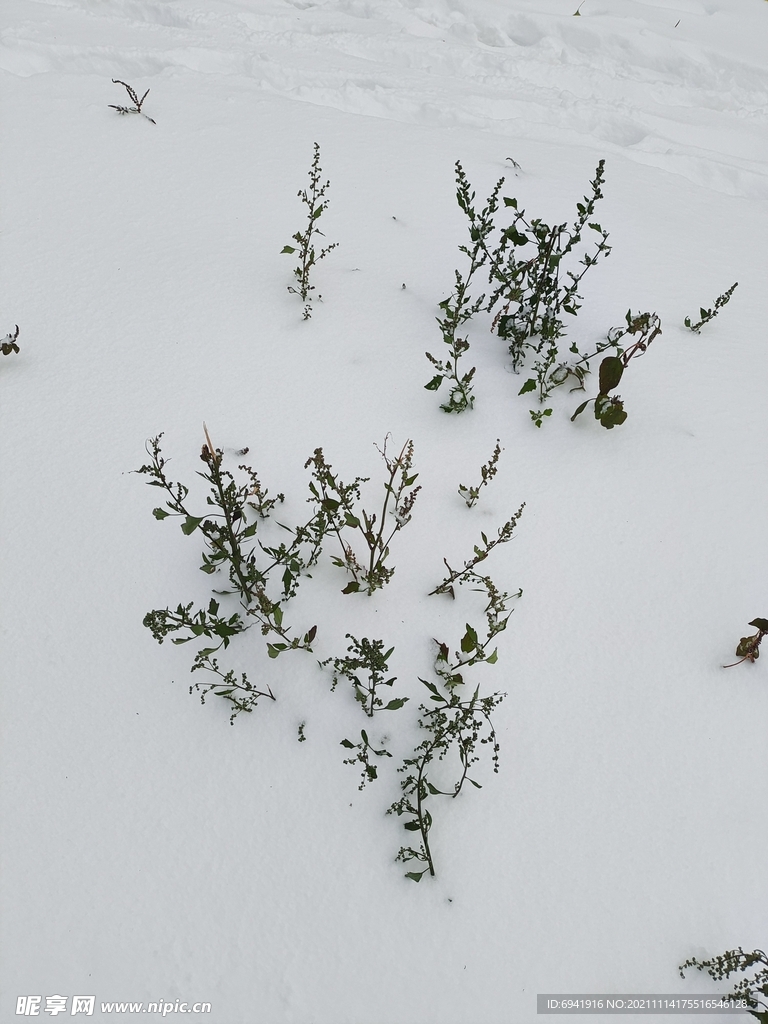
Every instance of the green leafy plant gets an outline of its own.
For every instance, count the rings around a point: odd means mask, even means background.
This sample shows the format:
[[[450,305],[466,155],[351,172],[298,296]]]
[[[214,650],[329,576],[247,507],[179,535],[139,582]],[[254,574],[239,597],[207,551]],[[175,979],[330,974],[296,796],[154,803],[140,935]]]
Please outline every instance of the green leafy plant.
[[[584,372],[589,372],[588,360],[612,346],[617,354],[604,357],[599,368],[599,392],[596,398],[585,401],[579,406],[571,417],[572,422],[593,402],[595,419],[608,429],[625,423],[627,416],[621,396],[609,394],[617,387],[630,360],[645,353],[653,340],[662,333],[661,322],[657,314],[647,312],[634,315],[629,309],[626,315],[627,327],[610,329],[607,338],[607,342],[598,347],[597,351],[589,356],[584,356],[575,364],[566,367],[568,373],[576,376],[579,381],[579,389],[583,389]],[[627,335],[637,338],[627,349],[618,342]]]
[[[377,691],[380,686],[391,687],[396,680],[395,676],[385,679],[388,672],[388,661],[394,650],[393,646],[384,652],[384,642],[379,639],[371,640],[365,637],[359,640],[349,633],[345,637],[353,642],[348,646],[348,656],[341,658],[330,657],[318,663],[322,668],[333,662],[334,672],[331,690],[334,691],[341,677],[348,679],[352,684],[355,699],[361,704],[366,715],[371,718],[378,710],[398,710],[407,702],[408,698],[400,698],[391,700],[385,705]],[[367,679],[363,678],[363,672],[367,675]]]
[[[466,337],[459,337],[458,330],[481,309],[496,313],[491,328],[509,343],[513,372],[519,372],[528,353],[532,354],[531,374],[518,393],[537,392],[540,407],[546,403],[552,391],[571,375],[558,364],[559,340],[565,332],[564,314],[577,315],[582,297],[578,289],[587,270],[611,252],[607,232],[593,219],[598,201],[603,198],[604,160],[600,160],[591,184],[591,193],[577,204],[577,218],[569,229],[567,223],[550,225],[539,218],[528,219],[514,197],[503,197],[504,206],[512,212],[512,222],[497,233],[494,221],[504,177],[497,182],[484,208],[477,214],[474,193],[460,161],[456,162],[457,202],[469,220],[471,246],[460,246],[471,262],[465,276],[456,270],[454,292],[439,305],[444,315],[437,320],[450,354],[442,361],[429,353],[425,354],[438,372],[424,387],[436,391],[446,379],[451,388],[448,400],[441,408],[447,412],[462,412],[474,404],[472,391],[475,368],[461,375],[457,363],[470,347]],[[471,278],[482,268],[487,267],[492,291],[485,306],[485,293],[472,301],[469,292]],[[577,261],[578,247],[587,228],[599,235],[591,249],[584,249]],[[529,411],[537,428],[553,413],[549,407]],[[582,356],[574,342],[569,351]]]
[[[739,973],[745,974],[751,969],[755,969],[752,977],[745,977],[740,980],[726,998],[730,1000],[745,1002],[749,1008],[747,1012],[763,1024],[768,1024],[768,956],[762,950],[756,949],[749,953],[738,947],[737,949],[729,950],[708,960],[688,959],[679,968],[680,976],[685,978],[684,971],[692,967],[705,972],[716,981],[721,981]]]
[[[347,649],[348,655],[342,658],[331,657],[317,663],[323,668],[333,662],[334,672],[331,690],[335,690],[340,678],[344,677],[351,682],[355,699],[362,707],[365,714],[371,719],[376,712],[399,710],[408,701],[407,697],[390,699],[386,705],[376,689],[380,687],[392,687],[397,677],[385,678],[389,671],[388,662],[394,650],[393,646],[385,651],[383,641],[379,639],[371,640],[365,637],[359,640],[350,634],[345,635],[351,642]],[[372,746],[365,730],[361,730],[361,740],[356,744],[346,738],[340,742],[345,749],[358,751],[355,755],[344,760],[345,765],[362,765],[361,791],[367,783],[377,778],[377,766],[371,762],[371,755],[378,757],[392,757],[385,748],[377,749]]]
[[[20,350],[17,342],[19,334],[19,328],[16,324],[14,334],[8,333],[0,343],[0,352],[3,355],[10,355],[12,352],[18,354]]]
[[[753,663],[759,656],[759,646],[764,636],[768,635],[768,619],[764,618],[757,618],[750,621],[749,625],[756,627],[757,632],[751,636],[745,637],[741,637],[735,653],[740,660],[722,667],[727,668],[734,667],[746,661]]]
[[[490,313],[499,305],[492,327],[502,339],[508,341],[513,371],[518,372],[527,354],[532,356],[531,375],[524,383],[518,394],[537,392],[540,406],[545,403],[553,390],[567,379],[557,369],[559,340],[565,332],[564,314],[577,315],[582,297],[579,291],[584,274],[603,257],[609,255],[608,234],[593,218],[598,200],[603,199],[604,163],[601,159],[591,183],[591,193],[577,204],[577,217],[570,229],[565,223],[550,226],[539,218],[526,219],[525,211],[518,210],[517,198],[503,197],[504,206],[513,211],[511,224],[502,230],[496,248],[489,249],[484,238],[483,245],[488,260],[491,284],[496,284],[486,307]],[[574,258],[587,228],[599,235],[592,251],[584,250],[574,269],[564,270],[568,257]],[[540,426],[544,417],[551,415],[551,410],[531,410],[535,425]],[[525,259],[520,253],[528,245],[533,255]],[[570,351],[579,353],[573,344]]]
[[[496,538],[489,540],[485,533],[481,532],[482,545],[473,545],[474,556],[466,561],[461,569],[453,569],[446,559],[443,560],[449,574],[431,591],[429,596],[440,594],[448,594],[455,599],[454,584],[462,585],[466,583],[478,583],[483,589],[486,578],[475,572],[476,566],[485,560],[493,549],[499,544],[506,543],[512,539],[513,533],[525,507],[524,502],[518,510],[502,527],[498,529]]]
[[[143,116],[152,123],[156,124],[153,118],[143,112],[142,107],[144,101],[150,90],[148,88],[140,100],[135,90],[128,84],[120,80],[112,79],[113,84],[119,84],[124,86],[127,91],[130,98],[134,105],[131,107],[111,104],[107,105],[122,115],[134,113],[139,114]]]
[[[449,687],[465,682],[458,670],[482,662],[494,665],[498,658],[498,650],[494,647],[493,651],[489,654],[487,649],[498,634],[505,630],[512,613],[508,601],[522,597],[522,589],[511,595],[498,590],[490,577],[470,573],[458,583],[470,582],[478,585],[472,589],[480,592],[484,592],[488,600],[485,608],[486,622],[485,638],[482,642],[476,629],[467,623],[465,632],[460,643],[461,653],[456,652],[456,660],[449,669],[449,648],[441,643],[435,665],[436,670]]]
[[[351,484],[342,483],[326,460],[322,448],[317,448],[304,467],[311,467],[310,500],[327,520],[327,530],[337,537],[343,556],[331,558],[334,564],[348,571],[353,578],[341,592],[348,594],[362,591],[369,595],[389,582],[396,570],[386,564],[392,537],[412,519],[412,511],[420,486],[412,487],[418,475],[412,472],[414,445],[409,439],[395,458],[388,456],[386,439],[383,448],[378,450],[385,463],[388,473],[384,486],[385,495],[380,514],[372,513],[358,507],[361,500],[361,485],[370,479],[357,477]],[[360,561],[347,537],[351,535],[362,537],[368,554]],[[388,511],[395,520],[391,528],[387,518]]]
[[[685,326],[695,333],[699,334],[703,326],[708,323],[717,316],[722,308],[729,302],[732,295],[739,283],[735,282],[728,290],[716,299],[714,307],[711,309],[700,308],[700,320],[695,324],[692,323],[690,317],[686,317],[684,321]]]
[[[356,744],[347,739],[341,740],[340,745],[349,750],[357,750],[356,755],[344,759],[343,763],[353,766],[362,765],[361,782],[358,788],[361,792],[367,783],[376,780],[378,776],[377,765],[371,761],[371,756],[392,758],[391,753],[385,748],[377,749],[373,747],[369,740],[367,732],[361,729],[361,741]]]
[[[210,648],[196,652],[191,671],[204,670],[214,676],[215,680],[207,679],[198,681],[189,687],[189,694],[196,692],[200,694],[201,704],[205,704],[206,697],[213,691],[214,695],[227,701],[231,709],[230,724],[234,724],[234,719],[241,713],[251,713],[258,705],[259,699],[263,697],[275,701],[276,697],[268,685],[262,691],[254,686],[249,680],[245,672],[241,673],[239,678],[233,670],[221,672],[217,659],[213,657]],[[150,625],[145,619],[145,625]],[[173,640],[177,643],[184,641]]]
[[[428,734],[397,770],[405,776],[401,781],[402,797],[391,805],[387,813],[408,816],[403,828],[418,835],[419,845],[400,848],[396,860],[405,863],[412,861],[426,865],[419,871],[408,871],[405,876],[418,883],[425,873],[435,876],[435,865],[429,838],[434,818],[428,806],[432,797],[440,796],[457,797],[467,780],[478,789],[482,786],[467,773],[479,759],[478,744],[491,744],[494,773],[498,772],[498,744],[490,715],[506,695],[499,692],[482,698],[477,687],[471,697],[462,699],[456,689],[464,681],[457,669],[473,662],[458,652],[455,663],[449,662],[447,644],[437,641],[435,671],[442,681],[442,687],[420,678],[429,695],[430,705],[420,704],[418,726]],[[457,772],[450,790],[438,788],[431,779],[446,772],[439,766],[453,750],[458,760]],[[461,646],[480,645],[472,626],[468,626]]]
[[[312,309],[310,295],[317,289],[310,282],[310,272],[316,264],[339,245],[335,242],[317,252],[313,240],[315,235],[325,237],[319,229],[317,222],[329,205],[326,194],[330,184],[329,179],[321,186],[320,149],[319,144],[315,143],[313,160],[309,174],[310,190],[300,190],[297,194],[308,209],[308,222],[304,232],[298,232],[292,236],[298,247],[287,245],[281,250],[281,254],[299,254],[299,262],[294,272],[298,287],[288,286],[289,292],[299,295],[305,304],[303,317],[304,321],[311,317]],[[323,297],[318,293],[317,297],[320,301]]]
[[[459,485],[458,492],[469,508],[473,507],[478,500],[481,488],[488,485],[491,479],[496,475],[497,469],[497,465],[502,449],[498,438],[495,447],[489,462],[481,467],[481,482],[475,487],[467,487],[462,484]]]
[[[459,360],[470,348],[468,337],[459,337],[457,331],[483,307],[485,293],[472,301],[468,290],[473,276],[486,262],[485,240],[494,230],[493,217],[498,207],[498,195],[504,179],[498,181],[486,205],[478,216],[474,208],[475,192],[471,190],[461,163],[456,162],[457,202],[469,219],[471,247],[463,245],[458,248],[470,259],[469,267],[464,278],[459,270],[455,270],[455,288],[452,294],[438,305],[444,315],[437,318],[443,341],[448,347],[448,356],[441,361],[427,351],[426,357],[438,371],[424,387],[428,390],[438,390],[445,379],[450,383],[449,399],[441,406],[442,411],[460,413],[473,406],[472,383],[476,370],[475,366],[463,374],[459,373]]]
[[[178,518],[183,533],[189,536],[199,531],[204,539],[201,570],[207,574],[226,572],[230,589],[214,591],[218,595],[237,597],[238,605],[230,614],[222,613],[220,602],[213,597],[205,607],[195,608],[194,602],[148,612],[143,622],[160,644],[171,634],[175,645],[203,639],[214,642],[196,652],[191,671],[204,670],[216,677],[216,682],[194,684],[203,701],[210,690],[233,705],[232,721],[241,711],[251,711],[262,697],[275,699],[269,687],[259,691],[243,673],[239,680],[233,671],[222,672],[215,655],[233,639],[257,623],[263,636],[275,639],[266,643],[270,659],[289,649],[311,651],[317,625],[296,637],[284,620],[284,605],[296,594],[300,579],[317,562],[329,524],[326,514],[319,508],[308,522],[295,528],[282,527],[292,534],[292,542],[275,546],[264,545],[256,538],[260,520],[268,518],[276,502],[284,499],[282,494],[271,500],[250,466],[238,466],[245,479],[238,482],[230,471],[223,467],[223,450],[214,448],[205,427],[206,442],[200,456],[206,469],[198,474],[209,484],[208,511],[203,516],[194,515],[187,504],[189,488],[168,478],[160,444],[162,433],[146,444],[151,461],[135,471],[150,478],[146,482],[167,492],[165,506],[153,509],[156,520]],[[267,589],[271,572],[281,571],[282,593],[272,597]],[[261,565],[256,551],[269,556]]]
[[[389,808],[388,813],[409,816],[403,828],[419,836],[419,845],[401,847],[396,859],[404,864],[413,861],[424,865],[423,869],[406,872],[406,877],[418,883],[425,873],[435,876],[435,865],[429,838],[433,823],[430,799],[439,796],[457,797],[467,781],[477,788],[481,785],[469,776],[470,768],[479,760],[478,745],[491,745],[494,774],[498,772],[499,747],[490,715],[506,695],[499,692],[482,697],[477,686],[470,697],[461,698],[466,671],[481,663],[496,664],[498,648],[489,649],[499,633],[505,630],[512,612],[509,601],[522,595],[522,589],[513,595],[500,591],[491,578],[477,573],[475,568],[497,544],[509,541],[524,505],[498,532],[498,537],[491,542],[482,534],[484,547],[475,546],[475,557],[466,562],[462,570],[455,571],[443,560],[450,573],[430,594],[455,594],[453,585],[473,584],[473,590],[486,593],[485,628],[480,631],[468,622],[458,648],[451,656],[449,644],[436,640],[434,667],[437,683],[419,678],[428,692],[429,704],[421,704],[418,725],[427,735],[397,770],[405,776],[401,781],[402,796]],[[452,751],[459,763],[451,789],[439,788],[433,780],[447,772],[443,763]]]

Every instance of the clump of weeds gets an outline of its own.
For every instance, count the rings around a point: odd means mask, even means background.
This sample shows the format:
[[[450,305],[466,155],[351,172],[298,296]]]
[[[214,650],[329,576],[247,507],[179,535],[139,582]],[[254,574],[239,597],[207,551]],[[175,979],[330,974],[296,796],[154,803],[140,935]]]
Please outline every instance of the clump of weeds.
[[[479,789],[482,785],[469,775],[480,758],[480,746],[490,747],[494,774],[499,771],[499,747],[491,715],[506,695],[498,692],[481,697],[479,685],[472,691],[466,688],[466,671],[481,663],[495,664],[499,655],[494,640],[506,627],[511,615],[510,601],[522,595],[522,590],[511,596],[498,588],[490,577],[474,571],[477,564],[485,559],[493,546],[508,541],[523,507],[499,530],[497,539],[491,542],[483,535],[484,547],[475,546],[475,557],[467,561],[462,570],[453,571],[444,559],[449,575],[430,593],[455,595],[454,585],[472,584],[472,589],[486,594],[485,627],[479,629],[467,622],[457,650],[452,653],[447,643],[435,639],[434,682],[419,678],[427,693],[426,702],[419,706],[418,726],[425,736],[397,770],[405,777],[401,781],[402,796],[390,806],[388,813],[407,817],[403,828],[413,834],[417,845],[400,847],[396,860],[421,866],[420,870],[407,871],[405,876],[418,883],[425,874],[435,875],[435,862],[430,837],[434,821],[432,809],[435,797],[457,798],[467,782]],[[456,765],[452,778],[445,783],[449,762]]]
[[[497,183],[480,215],[474,210],[474,194],[459,161],[456,166],[458,203],[468,218],[472,248],[463,247],[471,260],[466,280],[457,276],[457,289],[445,310],[453,316],[445,321],[449,329],[454,321],[462,324],[482,308],[495,314],[491,327],[509,346],[513,372],[519,372],[530,356],[530,375],[518,394],[537,392],[539,408],[530,411],[533,422],[539,428],[553,410],[545,405],[554,389],[569,379],[557,361],[565,328],[564,315],[576,316],[581,306],[580,286],[586,272],[611,252],[607,233],[594,218],[597,202],[603,198],[604,160],[599,161],[589,194],[577,205],[577,216],[570,228],[567,223],[550,225],[539,218],[528,218],[515,197],[503,197],[504,207],[511,212],[511,222],[495,234],[494,216],[504,178]],[[471,304],[465,293],[470,278],[481,266],[488,270],[492,290],[484,306],[485,295]],[[446,376],[455,390],[461,381],[455,368],[456,357],[452,363],[446,362],[427,387],[437,388]],[[594,245],[578,252],[586,229],[597,234]],[[468,406],[459,389],[456,410],[448,402],[448,411],[460,411]],[[445,342],[455,347],[455,332],[443,330]],[[569,351],[582,356],[574,342]]]
[[[265,545],[256,537],[260,522],[268,518],[282,495],[269,499],[254,470],[248,465],[238,465],[240,479],[223,466],[223,451],[214,447],[205,428],[205,440],[200,457],[205,469],[197,474],[208,484],[207,509],[201,516],[194,513],[188,503],[189,487],[168,478],[159,435],[146,444],[150,461],[135,472],[148,476],[147,483],[165,491],[165,506],[153,509],[156,520],[178,519],[184,535],[201,534],[204,542],[201,570],[208,575],[226,574],[228,589],[218,589],[207,604],[196,608],[194,602],[148,612],[143,622],[160,644],[169,636],[176,645],[203,639],[214,642],[196,651],[192,672],[203,670],[217,678],[212,682],[194,684],[203,702],[209,691],[227,700],[233,707],[232,721],[240,712],[251,712],[261,697],[276,699],[270,688],[259,689],[243,674],[238,678],[233,671],[222,671],[215,654],[228,647],[232,638],[257,625],[267,640],[268,657],[275,658],[288,649],[311,651],[317,625],[296,636],[284,620],[284,606],[296,594],[300,580],[317,561],[329,523],[326,513],[318,508],[308,522],[294,528],[284,527],[293,537],[289,544]],[[278,573],[282,586],[277,594],[271,580]],[[231,605],[226,613],[219,598]]]
[[[333,662],[334,670],[334,681],[330,689],[334,690],[342,677],[351,683],[354,697],[370,719],[379,711],[397,711],[408,702],[409,697],[394,697],[385,703],[376,689],[382,686],[391,686],[396,682],[397,676],[386,677],[389,672],[389,663],[394,647],[384,650],[384,640],[369,640],[367,636],[359,640],[347,632],[347,640],[351,640],[345,657],[327,657],[325,661],[316,663],[324,669]],[[360,741],[354,744],[351,739],[342,739],[340,745],[348,751],[357,751],[354,755],[343,760],[345,765],[362,765],[358,790],[365,790],[366,784],[378,778],[378,769],[371,759],[371,754],[378,758],[392,758],[387,748],[376,749],[369,738],[366,729],[360,729]]]
[[[297,194],[307,209],[308,218],[306,227],[292,236],[297,246],[285,245],[280,254],[293,254],[298,252],[298,264],[294,270],[297,287],[288,286],[289,292],[299,295],[305,304],[303,316],[304,321],[310,319],[312,313],[311,294],[317,289],[310,282],[310,273],[316,264],[339,245],[335,242],[316,252],[314,242],[314,236],[324,237],[317,223],[329,204],[326,194],[330,184],[329,179],[321,186],[320,149],[319,144],[315,143],[313,160],[309,174],[310,180],[310,190],[300,190]],[[316,299],[321,300],[322,296],[318,294]]]
[[[370,479],[357,477],[349,485],[342,482],[326,460],[322,448],[318,448],[304,466],[311,469],[310,500],[326,518],[327,531],[335,535],[342,551],[341,557],[332,558],[334,564],[346,570],[353,578],[342,591],[346,594],[363,592],[369,595],[389,582],[396,570],[387,564],[392,538],[412,519],[412,511],[420,486],[412,487],[418,475],[412,472],[414,448],[412,440],[406,441],[398,456],[388,455],[386,439],[383,448],[377,449],[384,460],[388,475],[384,484],[384,500],[378,514],[361,508],[361,485]],[[367,553],[358,557],[350,541],[349,536],[361,538]]]
[[[459,205],[470,220],[470,247],[463,245],[458,248],[469,258],[469,267],[464,275],[457,269],[455,273],[455,288],[451,295],[439,304],[442,314],[437,320],[444,344],[449,348],[446,357],[440,360],[427,351],[426,357],[437,371],[424,388],[436,392],[447,379],[450,389],[448,399],[440,408],[446,412],[460,413],[472,407],[474,403],[472,380],[476,371],[475,367],[462,374],[459,370],[459,360],[470,348],[468,337],[459,337],[458,332],[472,317],[483,308],[485,293],[473,300],[468,292],[473,275],[486,263],[485,240],[494,230],[493,217],[498,207],[498,195],[504,180],[500,179],[484,208],[477,215],[474,208],[475,193],[471,189],[461,164],[456,162],[457,198]]]
[[[519,370],[527,353],[532,356],[531,373],[518,394],[536,392],[541,406],[561,381],[551,376],[558,363],[559,340],[565,333],[563,314],[577,316],[582,297],[579,291],[584,275],[612,250],[607,243],[608,233],[593,219],[598,201],[603,198],[604,163],[601,159],[591,183],[591,193],[577,204],[577,217],[570,229],[565,223],[549,225],[539,218],[528,219],[514,198],[504,198],[504,205],[514,211],[512,223],[502,231],[499,243],[489,255],[490,281],[496,285],[488,304],[489,312],[500,306],[492,324],[501,339],[508,341],[514,371]],[[564,260],[575,253],[587,228],[598,236],[591,251],[584,251],[577,263],[577,269],[564,271]],[[538,427],[544,413],[534,409],[531,414]],[[528,257],[527,245],[533,254]]]
[[[394,647],[384,650],[384,641],[363,637],[360,641],[349,633],[345,637],[351,641],[345,657],[331,657],[317,663],[324,668],[333,662],[333,679],[331,690],[335,690],[340,679],[345,678],[351,683],[355,700],[360,704],[366,716],[372,719],[377,712],[399,710],[408,701],[408,697],[392,698],[385,704],[380,691],[381,687],[392,687],[396,679],[395,675],[387,678],[389,671],[388,661],[394,651]],[[357,752],[344,760],[345,764],[362,766],[360,790],[364,789],[367,782],[376,780],[378,776],[377,767],[371,760],[371,755],[378,757],[391,757],[390,752],[384,748],[377,749],[371,743],[366,730],[361,729],[360,742],[355,743],[345,738],[340,743],[345,749]]]
[[[407,817],[403,827],[414,835],[418,845],[401,847],[396,859],[403,863],[415,862],[423,868],[406,872],[406,877],[418,883],[427,871],[433,877],[436,872],[430,836],[433,824],[432,798],[443,796],[455,799],[461,792],[466,782],[479,789],[482,785],[468,774],[480,758],[479,746],[490,746],[494,773],[498,773],[499,748],[491,715],[506,695],[498,692],[482,697],[478,685],[470,695],[462,697],[465,671],[480,662],[494,664],[498,658],[496,648],[490,655],[487,649],[498,632],[505,628],[510,614],[507,607],[509,596],[499,591],[487,576],[483,581],[490,599],[486,608],[487,628],[484,635],[468,623],[457,651],[451,657],[449,645],[437,639],[434,666],[437,683],[419,678],[427,692],[427,703],[419,706],[418,726],[426,735],[397,770],[405,776],[401,781],[402,796],[390,806],[388,813]],[[451,783],[444,782],[449,754],[457,762]]]
[[[409,698],[399,698],[391,700],[385,705],[377,688],[382,687],[392,687],[397,677],[384,678],[388,672],[388,661],[394,650],[393,646],[384,652],[384,643],[381,639],[356,638],[351,634],[345,634],[351,642],[347,649],[348,653],[344,658],[330,657],[318,663],[322,668],[333,663],[334,673],[331,689],[335,690],[340,678],[346,678],[352,685],[355,700],[361,704],[365,714],[371,719],[378,710],[399,710]]]

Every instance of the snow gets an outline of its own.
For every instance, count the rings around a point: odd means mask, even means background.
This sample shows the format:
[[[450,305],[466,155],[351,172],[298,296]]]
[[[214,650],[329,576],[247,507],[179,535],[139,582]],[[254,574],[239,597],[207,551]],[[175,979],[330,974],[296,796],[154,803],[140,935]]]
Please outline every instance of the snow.
[[[209,1000],[209,1024],[528,1024],[536,1019],[536,993],[696,993],[728,991],[694,972],[681,981],[676,965],[737,946],[766,948],[766,667],[760,661],[723,671],[753,616],[766,616],[767,378],[764,244],[768,227],[768,5],[762,0],[586,0],[576,21],[571,0],[145,0],[5,0],[1,25],[2,336],[18,322],[20,353],[2,357],[3,666],[1,1020],[13,1019],[18,995],[96,994],[95,1020],[104,1001]],[[271,661],[257,629],[231,643],[225,664],[269,683],[278,698],[230,724],[225,701],[189,696],[191,647],[158,646],[141,623],[147,610],[209,600],[211,579],[198,571],[202,539],[151,517],[159,494],[130,472],[146,462],[145,441],[161,432],[171,475],[192,487],[191,503],[204,511],[202,420],[229,462],[244,445],[265,487],[287,495],[276,519],[297,524],[308,512],[306,460],[319,445],[343,479],[369,475],[366,507],[379,503],[384,469],[373,444],[413,442],[421,490],[411,522],[393,538],[394,580],[372,597],[339,593],[348,579],[327,554],[285,613],[298,631],[318,623],[314,655],[291,651]],[[569,422],[580,396],[555,393],[553,415],[537,431],[505,348],[480,314],[469,329],[478,403],[461,417],[441,413],[424,350],[442,356],[436,305],[449,294],[468,229],[455,200],[454,163],[459,158],[481,200],[499,178],[532,216],[571,221],[600,157],[606,160],[605,198],[597,209],[614,251],[584,278],[584,304],[568,335],[587,348],[633,309],[659,312],[664,333],[620,382],[629,420],[607,432],[587,413]],[[474,668],[473,685],[508,695],[494,716],[501,745],[500,773],[478,769],[483,788],[434,805],[437,876],[413,884],[393,857],[410,837],[385,809],[400,795],[395,766],[421,738],[414,722],[437,637],[457,647],[467,623],[483,623],[481,596],[427,597],[443,575],[443,558],[458,565],[525,501],[515,539],[488,558],[488,572],[504,591],[524,590],[499,645],[499,664]],[[339,743],[367,724],[343,679],[334,693],[316,660],[345,654],[347,633],[384,639],[406,707],[371,728],[397,754],[363,793]],[[316,141],[331,189],[320,227],[339,245],[314,271],[322,300],[305,323],[284,247],[305,222],[300,200]],[[503,447],[498,474],[471,511],[455,492],[478,481],[498,436]],[[731,303],[697,337],[682,324],[738,280]],[[108,109],[128,99],[113,77],[133,85],[155,123]]]

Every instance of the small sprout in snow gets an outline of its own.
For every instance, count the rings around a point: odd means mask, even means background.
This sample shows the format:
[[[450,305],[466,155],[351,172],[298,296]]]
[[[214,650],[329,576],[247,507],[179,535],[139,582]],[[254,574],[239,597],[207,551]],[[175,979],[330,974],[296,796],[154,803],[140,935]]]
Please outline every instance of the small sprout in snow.
[[[0,352],[4,355],[8,355],[12,353],[18,354],[20,350],[17,341],[19,334],[19,328],[16,324],[14,334],[8,333],[2,341],[0,341]]]
[[[148,88],[140,100],[135,90],[124,81],[112,79],[113,84],[122,84],[126,89],[134,105],[133,107],[128,107],[119,105],[109,104],[110,108],[115,109],[118,113],[123,115],[133,113],[140,114],[156,125],[154,119],[145,114],[141,109],[144,101],[150,90]]]
[[[692,324],[690,317],[686,317],[684,322],[685,326],[695,333],[699,334],[702,326],[708,323],[717,316],[719,312],[729,301],[739,282],[735,282],[728,290],[717,298],[713,309],[700,308],[700,319],[696,324]]]
[[[753,663],[759,656],[759,648],[762,638],[768,634],[768,619],[764,618],[757,618],[750,621],[749,625],[756,627],[757,632],[750,636],[741,638],[735,652],[740,661],[723,666],[725,668],[733,667],[746,661]]]
[[[489,462],[481,467],[481,473],[482,479],[480,483],[477,487],[467,487],[462,484],[459,485],[458,492],[469,508],[473,507],[478,500],[480,491],[482,487],[487,485],[497,472],[497,464],[501,452],[500,441],[497,439],[495,448]]]

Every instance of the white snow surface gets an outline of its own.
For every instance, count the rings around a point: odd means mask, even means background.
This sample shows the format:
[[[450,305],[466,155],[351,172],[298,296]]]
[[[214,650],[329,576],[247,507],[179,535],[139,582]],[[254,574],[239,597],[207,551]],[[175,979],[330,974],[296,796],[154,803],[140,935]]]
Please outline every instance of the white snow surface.
[[[17,996],[59,996],[96,995],[94,1020],[136,1019],[100,1009],[108,1001],[210,1001],[211,1013],[179,1017],[222,1024],[533,1024],[537,993],[716,993],[728,988],[676,967],[688,957],[768,944],[766,842],[768,679],[763,659],[724,671],[751,617],[768,616],[766,250],[768,227],[768,4],[763,0],[585,0],[576,19],[571,0],[5,0],[0,17],[2,253],[0,336],[19,325],[20,354],[1,357],[3,654],[1,1022],[16,1020]],[[318,624],[314,653],[289,652],[272,661],[257,628],[233,642],[221,661],[271,686],[277,698],[231,724],[225,701],[188,695],[191,646],[157,645],[141,621],[149,609],[208,600],[215,581],[198,571],[201,537],[151,517],[162,496],[136,475],[147,439],[161,432],[170,475],[191,486],[190,502],[205,512],[202,420],[229,462],[244,445],[265,487],[287,496],[275,519],[297,524],[308,511],[306,460],[319,445],[343,479],[367,475],[366,505],[379,502],[384,468],[373,444],[413,442],[421,489],[413,519],[392,541],[393,582],[371,597],[339,593],[348,579],[327,554],[285,613],[298,632]],[[601,157],[607,178],[597,217],[610,234],[611,256],[584,277],[584,304],[568,333],[585,350],[633,309],[657,311],[665,331],[620,383],[629,420],[608,432],[588,412],[570,423],[579,394],[555,393],[552,417],[536,430],[505,349],[482,314],[470,325],[466,366],[477,365],[475,409],[455,418],[440,411],[424,350],[442,356],[436,305],[449,294],[469,234],[455,198],[454,161],[461,160],[480,201],[505,174],[503,193],[545,221],[571,220]],[[523,590],[492,666],[476,666],[470,685],[507,694],[495,717],[502,752],[499,775],[481,759],[476,790],[434,800],[436,876],[413,884],[394,856],[411,837],[386,809],[400,794],[396,766],[421,738],[415,721],[438,637],[457,647],[467,623],[483,624],[481,595],[426,596],[443,576],[443,557],[458,565],[525,501],[515,539],[488,558],[488,572],[505,591]],[[368,724],[343,679],[334,693],[316,660],[346,653],[345,634],[384,638],[406,707],[377,717],[369,729],[396,754],[363,793],[339,743]],[[305,222],[301,202],[315,141],[331,188],[321,227],[340,246],[314,269],[321,300],[305,323],[284,247]],[[496,478],[470,511],[456,487],[476,483],[498,437],[504,449]],[[737,280],[740,286],[719,317],[695,336],[682,325]],[[108,109],[127,100],[114,77],[149,93],[143,108],[157,123]]]

